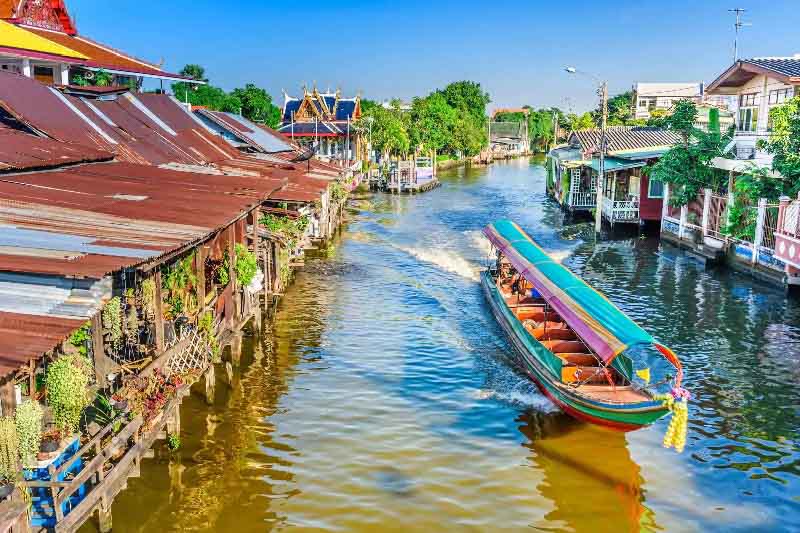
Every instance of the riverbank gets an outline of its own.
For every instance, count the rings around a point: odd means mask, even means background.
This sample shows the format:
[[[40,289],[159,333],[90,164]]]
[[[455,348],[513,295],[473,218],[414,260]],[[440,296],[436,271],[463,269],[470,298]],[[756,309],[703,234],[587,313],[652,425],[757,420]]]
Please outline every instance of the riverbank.
[[[171,452],[161,444],[114,504],[115,527],[120,531],[307,529],[385,530],[521,530],[527,528],[589,530],[789,530],[799,480],[792,467],[800,458],[796,440],[798,391],[785,385],[785,367],[800,336],[800,307],[738,275],[700,269],[694,261],[651,239],[631,238],[594,244],[592,222],[569,223],[544,194],[544,168],[537,162],[514,160],[485,167],[465,167],[439,175],[444,186],[421,196],[359,195],[350,205],[342,234],[306,260],[260,335],[247,329],[239,364],[217,366],[217,395],[210,407],[197,390],[182,405],[181,451]],[[514,218],[549,252],[590,282],[647,329],[677,350],[684,362],[687,384],[697,399],[691,405],[687,451],[680,456],[659,447],[667,422],[627,435],[602,431],[557,412],[529,381],[513,372],[503,359],[509,347],[486,308],[476,277],[488,251],[479,230],[496,218]]]

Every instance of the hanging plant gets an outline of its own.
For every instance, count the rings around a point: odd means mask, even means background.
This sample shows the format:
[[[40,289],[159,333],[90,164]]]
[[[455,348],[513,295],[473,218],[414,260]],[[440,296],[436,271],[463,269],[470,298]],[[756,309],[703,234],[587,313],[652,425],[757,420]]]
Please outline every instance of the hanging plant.
[[[214,330],[214,315],[210,312],[205,313],[198,323],[198,330],[203,339],[207,342],[211,350],[214,361],[219,359],[220,348]]]
[[[18,438],[15,422],[11,417],[2,417],[0,420],[0,480],[5,481],[6,484],[13,483],[17,478],[19,473],[18,462],[19,455]]]
[[[141,283],[141,291],[142,307],[145,318],[151,318],[155,316],[155,306],[156,290],[155,283],[153,278],[148,278]]]
[[[110,334],[110,343],[114,351],[118,351],[121,347],[122,341],[121,306],[121,302],[119,297],[114,297],[104,306],[102,313],[102,321],[103,325]]]
[[[86,363],[73,356],[63,356],[55,361],[48,367],[46,379],[46,386],[48,402],[53,411],[53,418],[56,425],[64,434],[71,434],[78,430],[81,413],[90,403],[88,388],[90,377],[90,368]]]
[[[19,454],[24,466],[28,468],[33,467],[36,461],[36,456],[40,448],[42,433],[42,427],[43,409],[37,401],[29,400],[17,407],[14,419],[19,442]]]
[[[235,251],[236,259],[235,268],[238,280],[242,286],[248,286],[254,277],[258,269],[256,256],[242,244],[235,244]]]
[[[80,328],[72,333],[67,341],[83,356],[88,357],[88,344],[91,339],[91,325],[89,321]]]
[[[223,257],[222,261],[219,265],[215,273],[215,279],[218,284],[223,287],[227,286],[230,281],[229,269],[230,261],[228,251],[226,247]]]

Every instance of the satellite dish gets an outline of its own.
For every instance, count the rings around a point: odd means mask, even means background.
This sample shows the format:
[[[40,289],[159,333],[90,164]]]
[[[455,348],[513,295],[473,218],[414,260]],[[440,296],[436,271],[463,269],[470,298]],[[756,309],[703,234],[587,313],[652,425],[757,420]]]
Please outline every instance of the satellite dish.
[[[304,147],[294,158],[289,161],[295,163],[307,161],[314,157],[316,153],[316,147]]]

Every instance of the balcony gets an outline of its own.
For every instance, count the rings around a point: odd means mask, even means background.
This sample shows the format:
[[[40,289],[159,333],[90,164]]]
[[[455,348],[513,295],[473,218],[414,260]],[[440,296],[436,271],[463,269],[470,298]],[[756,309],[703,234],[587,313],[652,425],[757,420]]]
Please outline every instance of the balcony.
[[[607,197],[603,197],[603,216],[612,223],[638,223],[639,219],[639,197],[630,197],[624,200],[617,200],[613,201]]]
[[[596,207],[596,193],[588,191],[581,191],[579,192],[571,192],[568,203],[569,207],[579,209],[591,209]]]

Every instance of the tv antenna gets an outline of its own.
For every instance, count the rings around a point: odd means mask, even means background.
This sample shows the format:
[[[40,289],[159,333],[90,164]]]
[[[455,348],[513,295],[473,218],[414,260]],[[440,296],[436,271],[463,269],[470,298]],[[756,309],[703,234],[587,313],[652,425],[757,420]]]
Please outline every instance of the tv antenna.
[[[746,27],[753,26],[749,23],[742,22],[742,16],[747,10],[743,8],[734,8],[727,11],[735,13],[736,17],[735,28],[734,51],[734,63],[738,62],[738,41],[739,33],[741,28]]]

